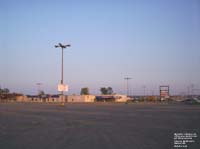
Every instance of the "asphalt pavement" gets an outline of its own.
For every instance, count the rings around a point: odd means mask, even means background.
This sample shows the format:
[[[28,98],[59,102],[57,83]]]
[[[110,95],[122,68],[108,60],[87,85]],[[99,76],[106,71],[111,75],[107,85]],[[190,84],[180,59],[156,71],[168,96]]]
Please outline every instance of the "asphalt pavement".
[[[141,104],[125,104],[107,103],[75,104],[66,104],[63,106],[56,104],[28,103],[0,103],[0,148],[3,149],[169,149],[174,148],[174,133],[182,133],[197,134],[197,138],[192,139],[196,142],[187,144],[189,149],[200,149],[200,105],[166,104],[149,104],[145,103]]]

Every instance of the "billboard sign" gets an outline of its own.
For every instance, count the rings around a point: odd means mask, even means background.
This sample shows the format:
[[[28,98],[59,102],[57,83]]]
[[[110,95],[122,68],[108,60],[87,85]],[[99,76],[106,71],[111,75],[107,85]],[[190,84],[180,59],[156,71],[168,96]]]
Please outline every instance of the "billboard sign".
[[[68,91],[68,85],[60,84],[58,84],[58,91]]]
[[[160,97],[163,98],[169,98],[169,86],[160,86]]]

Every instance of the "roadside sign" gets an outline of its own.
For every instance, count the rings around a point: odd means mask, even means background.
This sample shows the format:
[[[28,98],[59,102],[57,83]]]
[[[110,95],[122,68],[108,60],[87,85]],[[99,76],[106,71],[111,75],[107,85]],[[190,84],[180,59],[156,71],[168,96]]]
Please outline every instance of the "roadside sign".
[[[58,84],[58,91],[68,91],[68,85],[60,84]]]
[[[160,97],[165,99],[170,97],[169,94],[169,86],[160,86]]]

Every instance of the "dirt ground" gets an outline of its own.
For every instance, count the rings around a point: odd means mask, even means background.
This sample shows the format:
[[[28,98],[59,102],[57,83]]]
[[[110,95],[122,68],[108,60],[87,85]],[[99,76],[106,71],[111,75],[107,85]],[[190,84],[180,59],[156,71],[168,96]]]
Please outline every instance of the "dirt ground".
[[[57,104],[21,103],[0,103],[0,148],[3,149],[60,149],[169,149],[174,148],[174,133],[197,133],[197,138],[195,139],[195,143],[188,144],[188,149],[200,149],[200,106],[196,105],[154,104],[127,104],[105,103],[81,104],[66,104],[64,107]]]

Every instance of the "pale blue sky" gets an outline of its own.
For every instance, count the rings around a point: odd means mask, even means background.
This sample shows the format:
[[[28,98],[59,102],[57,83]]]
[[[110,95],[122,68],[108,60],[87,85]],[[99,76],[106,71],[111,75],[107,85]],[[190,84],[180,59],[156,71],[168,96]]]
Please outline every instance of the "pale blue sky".
[[[98,94],[100,87],[109,86],[113,87],[114,91],[120,93],[126,93],[124,77],[131,77],[130,83],[131,93],[136,94],[143,94],[142,86],[146,86],[147,93],[158,93],[158,85],[169,85],[173,94],[187,91],[187,86],[193,83],[196,87],[200,87],[200,0],[84,0],[51,0],[47,1],[35,0],[0,0],[0,63],[0,83],[1,87],[6,87],[13,91],[28,94],[35,94],[37,90],[36,82],[40,82],[44,84],[40,87],[47,93],[57,93],[57,85],[60,81],[61,50],[53,48],[59,42],[73,45],[64,52],[64,82],[69,85],[69,92],[66,94],[80,93],[80,88],[85,86],[90,88],[91,93]]]

